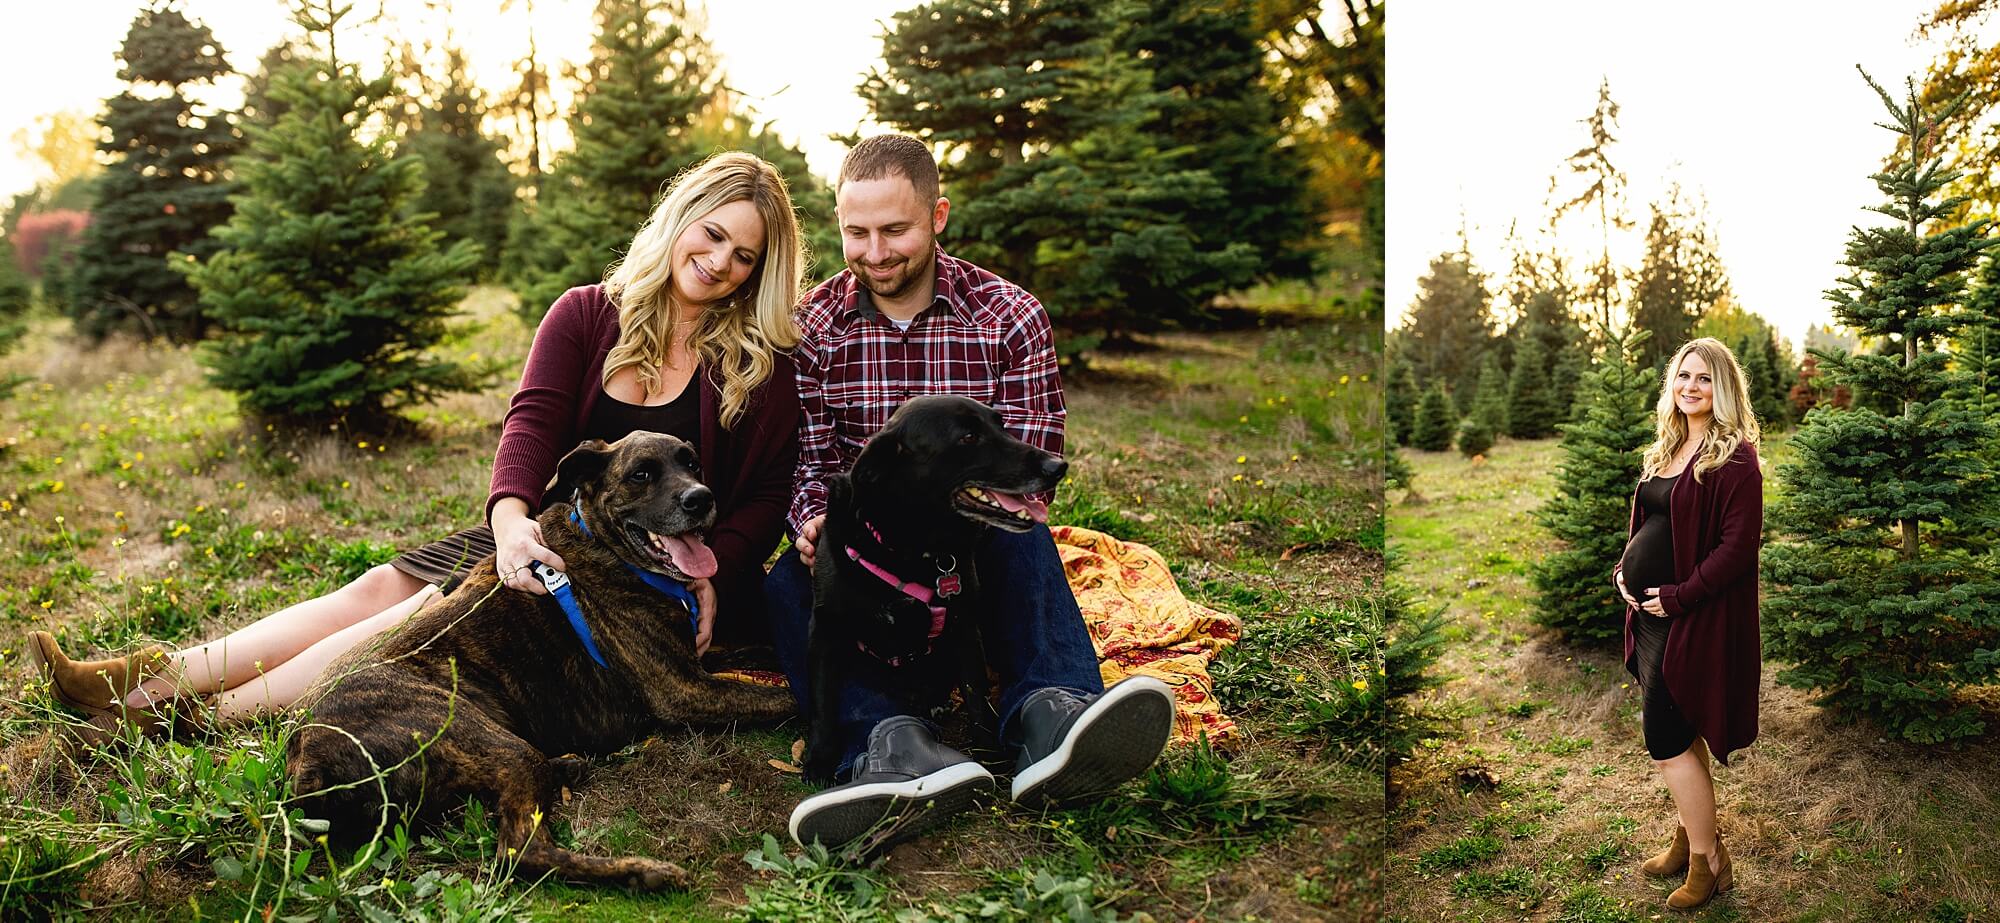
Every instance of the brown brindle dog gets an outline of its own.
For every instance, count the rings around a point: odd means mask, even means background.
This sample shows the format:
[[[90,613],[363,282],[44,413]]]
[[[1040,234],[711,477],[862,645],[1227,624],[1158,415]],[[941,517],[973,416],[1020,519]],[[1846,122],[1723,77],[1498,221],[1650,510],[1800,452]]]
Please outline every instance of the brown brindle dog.
[[[714,522],[713,494],[697,480],[693,448],[669,435],[636,432],[613,444],[586,442],[559,462],[558,487],[573,488],[580,526],[569,503],[552,504],[538,517],[545,545],[564,559],[574,598],[607,665],[598,665],[554,597],[499,587],[490,555],[458,589],[387,635],[334,661],[311,701],[311,721],[292,737],[287,752],[289,773],[307,816],[329,820],[332,835],[352,844],[395,822],[435,820],[443,811],[473,797],[491,806],[502,852],[518,857],[517,873],[530,878],[551,872],[569,879],[651,889],[690,883],[684,870],[670,862],[640,857],[611,858],[581,855],[553,844],[544,815],[581,762],[560,755],[608,753],[663,728],[680,724],[778,720],[795,712],[790,691],[716,679],[703,670],[694,654],[688,608],[642,582],[627,564],[683,582],[715,573],[715,560],[698,535]]]

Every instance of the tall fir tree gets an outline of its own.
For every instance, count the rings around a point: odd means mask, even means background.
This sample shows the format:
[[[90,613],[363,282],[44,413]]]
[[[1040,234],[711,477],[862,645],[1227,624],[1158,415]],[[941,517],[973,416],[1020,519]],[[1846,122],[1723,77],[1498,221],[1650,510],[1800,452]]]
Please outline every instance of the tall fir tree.
[[[1965,273],[1989,244],[1984,221],[1951,227],[1948,218],[1963,202],[1940,192],[1957,177],[1940,165],[1939,110],[1920,103],[1912,86],[1901,103],[1863,74],[1882,99],[1899,138],[1896,153],[1874,181],[1888,201],[1872,209],[1895,219],[1887,226],[1853,230],[1845,259],[1852,272],[1827,294],[1837,318],[1854,332],[1892,345],[1885,355],[1818,353],[1826,377],[1891,403],[1887,413],[1866,407],[1814,409],[1791,442],[1794,457],[1777,472],[1784,487],[1769,519],[1782,538],[1765,547],[1763,624],[1770,652],[1794,664],[1779,674],[1779,682],[1818,691],[1823,705],[1866,716],[1908,741],[1937,742],[1977,735],[1985,723],[1959,691],[2000,678],[2000,580],[1989,544],[1999,501],[1990,423],[1974,407],[1946,396],[1963,378],[1936,344],[1958,332]]]
[[[117,76],[134,86],[107,100],[102,124],[106,135],[99,148],[116,159],[97,183],[92,222],[78,248],[68,307],[78,330],[94,340],[120,328],[185,342],[201,338],[207,326],[193,289],[168,266],[167,254],[178,251],[202,260],[220,246],[207,234],[232,214],[228,198],[235,190],[226,164],[242,144],[233,114],[197,105],[187,96],[230,72],[222,48],[206,25],[191,21],[167,2],[143,9],[132,22],[119,55],[124,63]]]
[[[200,354],[213,384],[234,392],[249,414],[303,424],[342,418],[358,428],[379,428],[388,412],[450,392],[484,386],[496,372],[439,359],[430,352],[443,338],[478,257],[468,241],[440,250],[438,232],[406,218],[406,205],[422,191],[422,163],[393,156],[381,109],[392,101],[392,78],[365,79],[332,56],[340,22],[353,7],[332,0],[312,0],[294,5],[294,20],[324,45],[327,56],[317,67],[283,70],[274,77],[270,92],[284,112],[271,127],[249,126],[249,149],[234,162],[244,190],[229,222],[214,231],[223,248],[204,263],[185,253],[174,256],[220,331]]]
[[[1396,446],[1410,445],[1419,397],[1413,372],[1409,364],[1398,357],[1390,361],[1385,389],[1385,408],[1391,429],[1391,439]]]
[[[1441,382],[1435,382],[1425,392],[1419,404],[1412,430],[1411,446],[1428,451],[1444,451],[1452,446],[1459,417],[1450,397]]]
[[[1434,258],[1426,275],[1418,281],[1418,295],[1397,335],[1419,381],[1442,383],[1460,404],[1469,404],[1476,390],[1479,365],[1492,337],[1490,298],[1485,276],[1473,263],[1470,253],[1463,248]]]
[[[1570,393],[1557,393],[1551,375],[1550,358],[1542,338],[1526,330],[1518,339],[1513,370],[1505,385],[1505,417],[1507,434],[1518,439],[1539,439],[1555,434],[1560,423],[1564,422]]]
[[[701,159],[690,136],[691,126],[715,92],[715,58],[683,0],[598,0],[595,15],[599,27],[571,123],[576,146],[552,168],[535,203],[510,235],[509,274],[525,314],[538,319],[566,289],[601,281],[673,178]]]
[[[1161,94],[1158,113],[1145,129],[1191,151],[1191,155],[1229,194],[1200,211],[1186,209],[1182,219],[1195,232],[1198,250],[1219,251],[1235,241],[1247,244],[1260,256],[1259,276],[1303,278],[1312,274],[1311,245],[1318,229],[1311,225],[1312,204],[1308,198],[1308,170],[1297,146],[1285,143],[1282,104],[1267,85],[1267,50],[1259,41],[1252,4],[1218,4],[1204,0],[1138,0],[1123,29],[1116,33],[1116,50],[1151,63],[1152,89]],[[1210,280],[1195,280],[1195,285],[1208,289]],[[1225,286],[1235,280],[1215,280]]]
[[[1642,360],[1646,366],[1658,368],[1692,337],[1693,330],[1705,314],[1728,297],[1729,283],[1711,231],[1696,209],[1683,202],[1677,186],[1663,203],[1654,204],[1645,235],[1642,262],[1634,277],[1631,298],[1631,325],[1651,333]]]
[[[1120,29],[1138,18],[1135,0],[1100,5],[1071,0],[1000,4],[987,0],[940,0],[897,14],[884,42],[883,64],[858,89],[878,119],[940,147],[946,191],[956,204],[945,246],[1037,293],[1058,329],[1058,349],[1069,356],[1110,338],[1198,322],[1213,296],[1253,280],[1267,265],[1254,244],[1211,234],[1200,218],[1228,211],[1231,191],[1210,172],[1203,147],[1166,134],[1160,126],[1170,110],[1192,120],[1219,102],[1158,91],[1150,63],[1119,48]]]
[[[1654,404],[1660,381],[1640,362],[1646,331],[1629,331],[1607,337],[1612,345],[1583,380],[1579,420],[1561,426],[1563,459],[1557,474],[1557,493],[1535,513],[1537,520],[1563,547],[1532,566],[1531,581],[1537,592],[1536,621],[1578,641],[1603,642],[1622,635],[1624,605],[1611,580],[1626,542],[1632,497],[1640,475],[1643,449],[1655,438]]]
[[[1554,219],[1558,220],[1579,209],[1595,209],[1601,246],[1600,258],[1587,269],[1588,283],[1582,295],[1595,312],[1595,325],[1601,329],[1610,329],[1614,310],[1619,302],[1618,269],[1612,261],[1610,239],[1613,232],[1629,228],[1630,220],[1624,210],[1625,174],[1613,162],[1611,151],[1617,142],[1619,106],[1611,96],[1607,78],[1601,82],[1592,113],[1582,121],[1590,141],[1566,159],[1569,172],[1584,182],[1577,194],[1555,208]]]
[[[443,52],[442,79],[433,79],[419,67],[406,69],[405,79],[417,83],[421,91],[404,114],[405,132],[397,152],[423,161],[426,180],[422,194],[411,203],[411,215],[427,215],[432,226],[444,233],[445,242],[469,241],[481,247],[480,271],[483,276],[497,270],[515,208],[518,183],[501,158],[502,143],[484,131],[488,108],[483,95],[470,80],[463,51],[451,46]]]
[[[1490,353],[1482,360],[1469,416],[1476,418],[1489,434],[1497,434],[1505,430],[1508,417],[1507,386],[1508,377],[1496,355]]]

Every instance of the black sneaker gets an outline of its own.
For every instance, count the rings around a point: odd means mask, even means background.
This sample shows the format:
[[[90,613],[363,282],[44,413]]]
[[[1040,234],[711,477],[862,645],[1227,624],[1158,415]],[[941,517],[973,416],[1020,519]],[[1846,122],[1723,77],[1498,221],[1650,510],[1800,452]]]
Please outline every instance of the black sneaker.
[[[884,719],[870,731],[867,751],[855,759],[849,782],[822,791],[802,801],[790,815],[789,829],[793,840],[803,846],[817,840],[829,848],[839,848],[876,831],[865,852],[923,833],[995,793],[998,785],[990,772],[966,755],[938,742],[927,724],[912,715]]]
[[[1079,696],[1059,688],[1038,689],[1026,698],[1016,716],[1022,746],[1011,788],[1012,799],[1032,809],[1055,806],[1110,791],[1150,767],[1164,747],[1173,729],[1174,703],[1172,691],[1164,682],[1152,677],[1138,676],[1126,679],[1097,696]]]

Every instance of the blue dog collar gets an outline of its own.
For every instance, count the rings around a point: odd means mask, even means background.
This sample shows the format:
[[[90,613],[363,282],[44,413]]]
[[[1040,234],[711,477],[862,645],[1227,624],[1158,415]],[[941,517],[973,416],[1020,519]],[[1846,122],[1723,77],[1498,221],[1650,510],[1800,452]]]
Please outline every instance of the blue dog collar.
[[[562,609],[589,656],[603,669],[609,666],[595,643],[593,635],[575,599],[571,585],[566,575],[539,561],[531,562],[531,571],[541,580]],[[684,604],[689,612],[691,632],[699,633],[699,604],[694,594],[684,585],[658,574],[640,569],[626,563],[625,568],[655,590]],[[574,506],[569,518],[589,537],[591,532]]]

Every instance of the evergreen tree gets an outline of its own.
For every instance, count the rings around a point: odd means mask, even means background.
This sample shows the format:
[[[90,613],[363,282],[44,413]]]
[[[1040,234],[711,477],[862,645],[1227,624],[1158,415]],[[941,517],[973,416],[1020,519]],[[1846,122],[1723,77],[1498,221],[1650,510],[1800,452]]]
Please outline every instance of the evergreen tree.
[[[1413,427],[1411,443],[1414,447],[1428,451],[1442,451],[1451,447],[1458,417],[1451,400],[1441,383],[1434,383],[1425,393],[1418,408]]]
[[[1550,432],[1559,432],[1561,423],[1574,422],[1579,418],[1586,404],[1583,385],[1590,366],[1587,354],[1581,344],[1577,346],[1566,349],[1558,356],[1550,373],[1550,389],[1554,397],[1557,425]]]
[[[1639,362],[1647,332],[1630,331],[1612,338],[1613,346],[1585,377],[1579,420],[1561,426],[1563,461],[1557,473],[1557,493],[1536,512],[1537,521],[1564,546],[1532,566],[1531,580],[1538,594],[1536,620],[1574,640],[1600,642],[1621,636],[1624,606],[1611,579],[1626,544],[1632,496],[1640,475],[1643,449],[1656,437],[1653,404],[1659,385],[1653,374]]]
[[[1690,339],[1695,326],[1708,311],[1728,297],[1728,281],[1710,231],[1694,209],[1685,205],[1676,186],[1665,203],[1653,205],[1645,237],[1645,249],[1632,294],[1632,326],[1651,332],[1642,361],[1649,367],[1659,367]]]
[[[484,98],[468,77],[463,52],[456,47],[445,50],[443,81],[431,81],[420,71],[405,76],[424,83],[422,95],[405,117],[406,131],[398,153],[422,160],[426,179],[422,194],[410,203],[411,217],[427,216],[432,226],[444,233],[445,242],[469,241],[481,247],[481,274],[496,270],[506,238],[509,220],[515,209],[517,182],[500,158],[503,145],[483,131],[487,108]]]
[[[234,161],[244,189],[231,220],[214,231],[223,248],[204,263],[177,254],[174,265],[186,274],[221,333],[200,355],[214,384],[237,393],[241,406],[250,413],[304,423],[344,417],[362,428],[380,425],[383,413],[445,393],[483,386],[494,375],[428,354],[443,337],[478,255],[470,242],[439,250],[439,233],[405,217],[408,203],[422,191],[422,163],[392,156],[389,139],[376,127],[393,90],[390,77],[364,81],[353,67],[333,59],[335,29],[351,7],[318,0],[295,7],[295,21],[325,42],[328,58],[317,67],[279,72],[269,93],[286,108],[272,127],[250,126],[248,150]]]
[[[1966,324],[1954,341],[1954,353],[1958,369],[1965,374],[1962,397],[1980,409],[1984,416],[2000,426],[2000,257],[1988,255],[1965,302],[1964,317]]]
[[[1481,361],[1480,372],[1469,416],[1476,418],[1489,435],[1489,439],[1506,428],[1508,415],[1507,390],[1508,376],[1502,369],[1496,356],[1490,353]]]
[[[1505,386],[1506,432],[1516,439],[1535,439],[1553,435],[1558,424],[1565,420],[1570,392],[1556,392],[1551,374],[1550,359],[1540,338],[1528,332],[1519,338],[1513,371]]]
[[[1586,271],[1590,280],[1586,298],[1596,310],[1596,325],[1602,329],[1610,329],[1613,310],[1618,301],[1618,271],[1611,259],[1609,240],[1612,231],[1629,228],[1630,222],[1624,211],[1625,174],[1613,163],[1610,152],[1615,145],[1619,106],[1612,97],[1606,79],[1601,82],[1597,100],[1590,116],[1581,120],[1589,135],[1589,143],[1566,158],[1569,171],[1586,181],[1578,193],[1555,209],[1556,220],[1578,209],[1595,208],[1601,243],[1601,258]]]
[[[252,125],[272,126],[283,113],[285,104],[271,97],[270,88],[275,78],[287,70],[302,69],[310,73],[317,65],[309,49],[301,45],[296,37],[286,37],[278,41],[260,56],[258,70],[247,76],[244,89],[245,101],[239,113],[241,124],[246,127]]]
[[[1391,361],[1385,391],[1385,407],[1391,430],[1391,438],[1394,445],[1405,446],[1410,445],[1415,422],[1417,405],[1419,398],[1413,372],[1409,364],[1398,358]]]
[[[1753,411],[1762,425],[1774,429],[1784,425],[1784,393],[1779,389],[1777,372],[1771,365],[1771,345],[1768,339],[1761,342],[1745,337],[1732,346],[1743,368],[1750,391],[1749,396]]]
[[[1457,448],[1463,455],[1470,457],[1484,453],[1490,449],[1494,443],[1494,430],[1476,414],[1466,416],[1459,426],[1456,439]]]
[[[1246,284],[1266,269],[1265,256],[1245,240],[1225,240],[1198,224],[1231,208],[1230,190],[1215,178],[1200,145],[1186,145],[1160,128],[1168,113],[1193,120],[1221,102],[1157,90],[1152,64],[1118,48],[1121,24],[1136,21],[1139,7],[1130,1],[1098,5],[1077,0],[1000,4],[984,0],[937,0],[897,15],[884,43],[883,65],[859,87],[878,119],[940,146],[946,186],[956,203],[945,246],[1037,293],[1058,329],[1058,349],[1069,355],[1109,338],[1200,321],[1207,303],[1222,291]]]
[[[234,185],[227,178],[226,162],[240,148],[241,136],[230,114],[196,106],[184,93],[231,72],[210,29],[162,3],[142,10],[133,21],[120,52],[124,65],[117,76],[135,86],[107,100],[102,122],[106,135],[99,148],[117,159],[97,183],[91,223],[78,250],[68,306],[79,331],[94,339],[120,328],[187,341],[198,339],[207,327],[192,288],[167,265],[167,253],[178,251],[202,260],[218,249],[208,231],[229,218]]]
[[[1479,364],[1493,335],[1486,276],[1475,267],[1469,253],[1462,248],[1456,252],[1441,254],[1433,260],[1426,275],[1418,281],[1419,292],[1398,335],[1404,346],[1403,355],[1408,359],[1418,380],[1442,383],[1460,403],[1469,403],[1476,389]]]
[[[1958,692],[2000,676],[2000,585],[1988,543],[1995,525],[1996,488],[1991,425],[1976,409],[1945,395],[1964,379],[1935,347],[1964,323],[1953,307],[1963,294],[1964,276],[1987,245],[1985,221],[1950,228],[1945,220],[1963,202],[1939,194],[1956,176],[1940,167],[1939,113],[1920,104],[1912,87],[1901,104],[1864,75],[1891,114],[1890,126],[1901,136],[1896,153],[1875,182],[1889,201],[1873,209],[1895,219],[1894,225],[1852,231],[1845,261],[1852,270],[1828,296],[1837,319],[1860,335],[1892,345],[1885,355],[1819,353],[1826,376],[1891,403],[1888,414],[1864,407],[1814,409],[1792,441],[1795,456],[1777,472],[1784,486],[1769,521],[1784,538],[1765,546],[1763,571],[1770,588],[1761,612],[1771,654],[1794,663],[1777,677],[1786,684],[1820,691],[1820,703],[1867,716],[1909,741],[1934,742],[1977,735],[1985,724]]]
[[[29,281],[18,265],[11,240],[0,236],[0,355],[4,355],[11,350],[26,331],[25,317],[32,303],[32,291]]]
[[[1304,278],[1312,273],[1309,244],[1318,230],[1308,222],[1312,210],[1307,195],[1307,169],[1296,146],[1285,144],[1280,102],[1266,86],[1266,51],[1254,27],[1252,4],[1217,4],[1203,0],[1139,0],[1115,42],[1118,51],[1151,62],[1153,90],[1161,94],[1157,117],[1144,128],[1191,151],[1189,156],[1229,192],[1223,200],[1184,210],[1180,218],[1194,231],[1199,251],[1218,251],[1240,241],[1260,255],[1259,276]],[[1196,287],[1209,288],[1211,280],[1194,280]]]
[[[702,159],[690,136],[690,126],[713,95],[716,80],[712,51],[692,25],[684,0],[598,0],[595,14],[599,29],[571,123],[576,148],[554,165],[532,210],[523,214],[524,225],[510,235],[510,278],[522,298],[521,311],[537,319],[568,288],[598,282],[652,210],[667,182]]]

